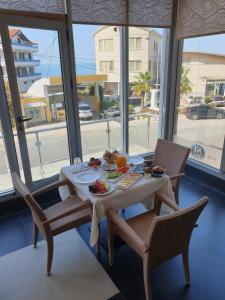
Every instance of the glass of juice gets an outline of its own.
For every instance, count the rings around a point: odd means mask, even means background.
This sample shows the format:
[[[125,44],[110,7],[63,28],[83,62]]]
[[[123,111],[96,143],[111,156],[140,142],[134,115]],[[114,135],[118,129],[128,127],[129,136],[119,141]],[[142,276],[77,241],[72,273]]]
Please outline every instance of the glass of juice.
[[[118,168],[125,167],[127,166],[127,160],[125,155],[124,154],[120,154],[117,156],[116,163],[116,164]]]

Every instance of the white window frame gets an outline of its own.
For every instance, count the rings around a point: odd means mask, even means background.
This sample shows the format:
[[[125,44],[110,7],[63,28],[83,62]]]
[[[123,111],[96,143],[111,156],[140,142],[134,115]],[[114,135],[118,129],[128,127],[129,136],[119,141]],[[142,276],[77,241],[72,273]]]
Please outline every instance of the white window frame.
[[[73,42],[72,35],[70,32],[69,24],[64,21],[59,21],[29,17],[19,16],[10,16],[0,12],[0,18],[1,32],[3,33],[2,40],[4,35],[4,46],[7,51],[5,51],[5,61],[7,61],[8,69],[8,75],[11,82],[11,92],[16,112],[16,117],[21,114],[20,99],[19,95],[11,45],[7,26],[12,26],[51,30],[57,30],[59,37],[59,45],[61,53],[61,59],[62,73],[64,88],[64,96],[67,109],[67,123],[68,141],[70,157],[70,161],[72,162],[74,158],[78,156],[82,157],[82,155],[79,123],[78,102],[76,97],[75,68],[73,52]],[[37,181],[33,185],[30,167],[28,151],[26,143],[21,143],[20,147],[24,170],[26,182],[31,189],[44,185],[48,182],[54,181],[57,176],[53,176],[52,178]],[[9,125],[5,133],[5,137],[11,136],[12,130]],[[22,136],[19,141],[26,141],[25,133],[21,131]],[[2,122],[8,122],[3,118]],[[10,143],[9,139],[6,143]]]

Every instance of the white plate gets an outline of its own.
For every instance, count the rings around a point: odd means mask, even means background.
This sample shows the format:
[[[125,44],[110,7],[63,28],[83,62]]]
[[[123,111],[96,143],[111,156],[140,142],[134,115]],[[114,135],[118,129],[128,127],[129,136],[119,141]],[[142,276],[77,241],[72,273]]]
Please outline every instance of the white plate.
[[[84,171],[75,175],[73,179],[76,182],[82,184],[89,184],[93,183],[98,179],[100,178],[100,173],[99,175],[96,171],[90,170],[88,171]]]
[[[139,156],[130,156],[128,161],[130,164],[137,165],[144,163],[144,158]]]

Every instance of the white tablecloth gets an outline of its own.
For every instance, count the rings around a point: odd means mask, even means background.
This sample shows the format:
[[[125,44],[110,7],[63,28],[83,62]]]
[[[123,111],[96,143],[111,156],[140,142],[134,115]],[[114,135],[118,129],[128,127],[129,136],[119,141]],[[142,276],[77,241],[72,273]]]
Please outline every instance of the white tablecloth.
[[[61,170],[61,176],[69,179],[71,183],[73,183],[80,198],[85,201],[89,199],[93,204],[93,214],[91,230],[91,237],[90,242],[91,246],[96,245],[99,235],[99,230],[98,225],[101,220],[106,217],[105,213],[108,207],[112,207],[116,209],[126,208],[131,205],[139,202],[143,203],[146,208],[151,209],[153,206],[154,194],[157,190],[166,193],[175,203],[174,195],[169,177],[165,175],[160,178],[154,178],[150,176],[144,176],[140,179],[134,184],[126,190],[115,189],[115,191],[108,195],[104,196],[96,196],[90,193],[88,189],[88,184],[78,184],[75,180],[77,174],[73,174],[74,168],[75,170],[74,164],[70,166],[64,167]],[[60,187],[59,191],[61,197],[64,201],[69,195],[69,191],[67,187]],[[98,172],[103,178],[104,172],[105,171],[101,168],[94,172]],[[163,206],[162,210],[170,213],[171,209],[167,206]],[[115,182],[110,184],[116,187],[119,181]]]

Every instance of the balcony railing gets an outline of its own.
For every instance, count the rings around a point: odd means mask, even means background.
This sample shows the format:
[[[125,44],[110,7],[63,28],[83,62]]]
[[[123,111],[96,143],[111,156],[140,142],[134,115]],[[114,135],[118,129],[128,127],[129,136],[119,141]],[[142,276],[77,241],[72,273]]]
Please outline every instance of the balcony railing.
[[[47,178],[58,173],[63,166],[69,164],[69,155],[67,133],[67,129],[66,124],[61,125],[57,124],[45,125],[49,127],[35,130],[30,129],[26,129],[26,135],[33,179],[35,180]],[[113,118],[100,120],[94,120],[86,122],[81,122],[81,135],[83,156],[84,160],[88,160],[92,156],[101,157],[106,149],[120,149],[121,141],[121,128],[120,117]],[[146,113],[148,114],[129,115],[129,136],[130,140],[129,145],[131,154],[143,154],[154,150],[156,139],[157,141],[158,115]],[[5,179],[7,174],[10,182],[10,172],[6,158],[2,155],[0,158],[0,180],[1,182],[1,177]],[[0,135],[0,149],[5,153],[3,140],[3,136]],[[18,138],[15,133],[14,137],[17,147],[18,145]],[[5,186],[8,188],[9,184]]]
[[[39,59],[35,59],[23,58],[25,59],[21,58],[14,58],[14,61],[17,62],[26,62],[24,63],[28,62],[27,63],[31,62],[40,63],[40,60]]]
[[[19,78],[30,77],[36,76],[40,76],[43,74],[41,73],[30,73],[28,74],[17,74],[18,79]]]
[[[29,44],[16,42],[17,41],[12,41],[11,44],[14,45],[24,47],[29,47],[33,48],[38,49],[38,45]]]

